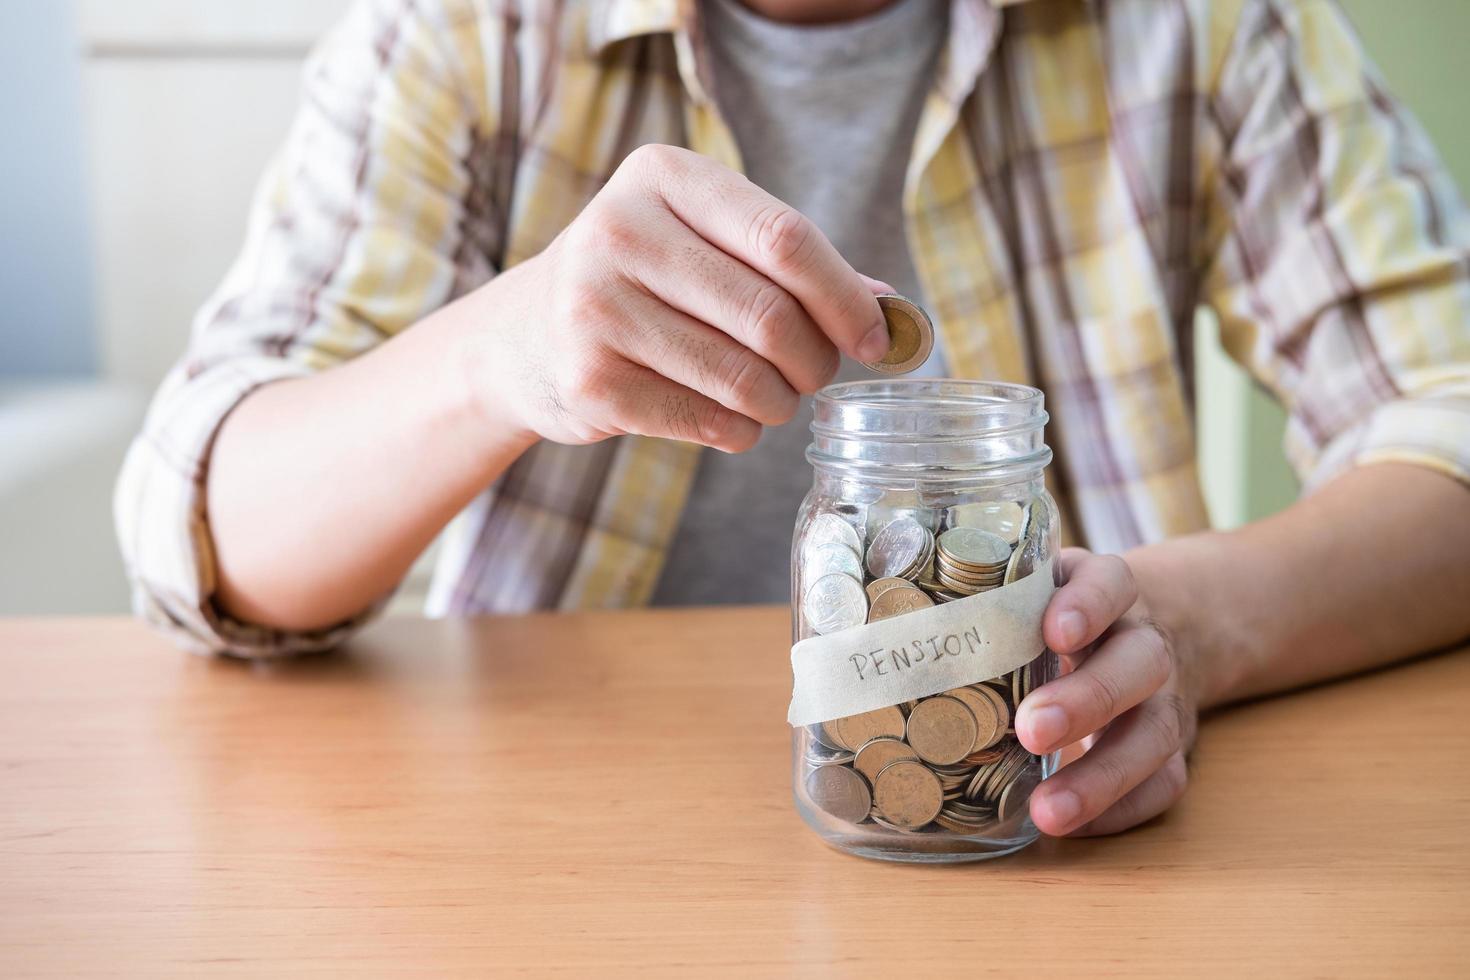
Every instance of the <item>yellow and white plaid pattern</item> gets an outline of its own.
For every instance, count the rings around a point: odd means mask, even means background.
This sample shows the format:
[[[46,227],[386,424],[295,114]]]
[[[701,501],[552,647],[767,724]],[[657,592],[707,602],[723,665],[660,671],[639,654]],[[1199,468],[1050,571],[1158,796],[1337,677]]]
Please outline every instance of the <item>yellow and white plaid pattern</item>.
[[[955,376],[1030,382],[1046,390],[1058,488],[1078,538],[1113,551],[1207,526],[1194,465],[1189,338],[1194,310],[1204,303],[1218,312],[1227,349],[1289,408],[1288,456],[1314,485],[1355,462],[1404,459],[1470,480],[1470,218],[1416,124],[1386,95],[1341,15],[1327,0],[1029,0],[1025,4],[954,0],[946,49],[918,128],[903,198],[913,256]],[[243,254],[196,321],[189,351],[161,388],[125,466],[116,497],[118,529],[140,609],[203,648],[260,656],[334,643],[353,623],[313,636],[285,635],[228,621],[212,605],[214,571],[202,484],[211,440],[223,416],[256,385],[330,369],[548,245],[640,143],[681,144],[738,168],[739,156],[713,97],[697,10],[680,1],[388,0],[360,5],[310,59],[301,111],[258,196]],[[457,613],[643,604],[652,592],[693,475],[697,447],[630,436],[592,447],[535,446],[456,522],[435,604]]]

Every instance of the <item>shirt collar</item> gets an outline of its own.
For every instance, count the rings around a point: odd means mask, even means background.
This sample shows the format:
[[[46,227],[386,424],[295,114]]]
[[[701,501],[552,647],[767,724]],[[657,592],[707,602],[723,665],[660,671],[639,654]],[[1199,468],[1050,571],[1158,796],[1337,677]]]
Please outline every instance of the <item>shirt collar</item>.
[[[638,36],[660,33],[678,33],[687,29],[694,16],[694,0],[606,0],[595,8],[588,29],[589,48],[593,54],[598,54],[609,45]]]
[[[589,47],[594,55],[616,42],[650,34],[688,32],[697,16],[695,0],[605,0],[595,12],[589,25]],[[951,39],[988,35],[993,31],[998,8],[1013,6],[1031,0],[954,0],[950,32]],[[969,59],[954,59],[963,63],[951,67],[969,67]]]

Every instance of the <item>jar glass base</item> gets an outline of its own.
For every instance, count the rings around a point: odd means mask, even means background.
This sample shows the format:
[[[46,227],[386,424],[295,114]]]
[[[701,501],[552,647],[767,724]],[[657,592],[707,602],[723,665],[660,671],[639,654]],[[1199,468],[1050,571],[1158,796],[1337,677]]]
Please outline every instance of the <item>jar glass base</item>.
[[[1023,849],[1039,838],[1040,832],[1026,815],[1008,822],[983,835],[963,836],[945,832],[898,834],[841,823],[797,798],[796,806],[805,823],[827,844],[837,850],[869,859],[903,863],[943,864],[972,862],[1007,856]]]
[[[871,836],[860,839],[824,838],[826,843],[838,850],[864,858],[900,863],[943,864],[975,862],[1003,857],[1019,852],[1037,840],[1040,835],[1033,827],[1028,832],[1014,838],[977,841],[935,838],[932,850],[924,845],[931,843],[909,840],[895,841],[893,846],[874,845]]]

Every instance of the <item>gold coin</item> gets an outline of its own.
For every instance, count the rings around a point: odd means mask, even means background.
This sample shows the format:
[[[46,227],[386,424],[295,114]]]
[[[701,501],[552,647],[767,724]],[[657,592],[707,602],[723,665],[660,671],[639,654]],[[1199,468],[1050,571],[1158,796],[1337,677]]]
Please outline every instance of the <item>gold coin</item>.
[[[920,589],[911,586],[903,588],[892,588],[883,592],[873,601],[869,614],[868,622],[872,623],[933,606],[935,602]]]
[[[833,750],[849,752],[854,751],[842,742],[840,733],[837,728],[837,719],[808,726],[808,729],[819,742]]]
[[[979,745],[979,749],[988,749],[999,743],[1010,726],[1011,720],[1009,706],[1003,697],[992,688],[987,685],[981,685],[974,688],[979,695],[987,699],[992,706],[997,722],[994,734],[987,740]]]
[[[875,812],[870,813],[870,819],[876,824],[893,831],[905,834],[911,834],[915,832],[907,828],[901,827],[888,822]]]
[[[973,588],[990,587],[997,587],[1004,581],[1002,572],[988,573],[977,573],[958,570],[943,562],[936,562],[935,570],[936,576],[941,582],[948,581],[957,582]]]
[[[1029,541],[1023,541],[1021,545],[1017,546],[1007,564],[1004,574],[1003,584],[1008,585],[1022,578],[1031,571],[1030,564],[1027,559]]]
[[[965,687],[943,692],[947,696],[954,697],[967,705],[971,710],[977,722],[977,733],[973,752],[986,748],[998,741],[1003,736],[1005,725],[995,704],[987,698],[982,692],[970,687]]]
[[[943,792],[938,777],[920,762],[913,760],[897,760],[884,765],[874,780],[873,797],[873,809],[878,817],[900,828],[917,829],[933,821],[944,805]]]
[[[853,766],[872,782],[887,763],[901,759],[916,759],[917,757],[912,748],[898,738],[883,736],[871,740],[859,749],[853,761]]]
[[[1001,581],[1005,569],[1004,565],[979,568],[959,565],[951,561],[941,551],[936,558],[935,565],[935,573],[944,572],[951,577],[978,584],[984,584]]]
[[[868,584],[865,588],[870,604],[881,594],[891,588],[914,588],[914,584],[904,578],[894,577],[886,577],[876,579]]]
[[[937,545],[940,554],[966,569],[984,567],[1004,566],[1011,554],[1011,546],[1005,538],[985,530],[972,527],[956,527],[942,533],[938,538]]]
[[[997,587],[1003,583],[1003,569],[979,572],[960,569],[943,561],[936,561],[934,566],[935,578],[942,582],[946,580],[953,581],[975,588],[990,586]]]
[[[986,766],[999,761],[1004,755],[1004,749],[992,747],[975,751],[964,760],[965,764],[978,767]]]
[[[994,820],[993,811],[987,811],[972,813],[968,811],[954,809],[955,801],[948,801],[934,822],[947,830],[960,835],[974,835]]]
[[[1011,780],[1031,761],[1031,757],[1022,746],[1016,744],[1011,747],[1005,759],[996,765],[992,774],[981,787],[981,796],[990,801],[997,801],[1001,793]]]
[[[932,564],[923,570],[914,583],[920,588],[927,592],[932,592],[943,588],[935,577],[934,565]]]
[[[881,360],[864,363],[871,370],[886,374],[906,374],[923,364],[932,352],[934,341],[934,328],[928,314],[911,300],[896,294],[883,294],[876,298],[887,324],[890,341],[889,348]]]
[[[981,791],[984,784],[989,778],[999,760],[995,762],[981,766],[976,770],[963,795],[965,799],[973,801],[981,799]]]
[[[1003,577],[1007,563],[984,566],[959,563],[953,560],[945,552],[939,552],[936,558],[935,565],[936,571],[945,570],[952,576],[968,580],[982,580],[999,582]]]
[[[872,806],[871,794],[866,782],[857,772],[845,766],[822,766],[811,771],[806,778],[806,790],[808,796],[816,806],[835,817],[850,823],[858,823],[867,818]]]
[[[967,582],[950,577],[946,572],[941,570],[937,577],[946,590],[957,594],[961,597],[971,596],[992,590],[1000,587],[999,583],[990,582],[984,583],[977,583]]]
[[[942,695],[925,699],[911,712],[907,721],[906,739],[921,759],[927,762],[940,765],[950,765],[961,761],[975,749],[979,727],[974,715],[965,703],[955,698]]]
[[[884,736],[902,738],[905,732],[905,721],[903,713],[895,705],[837,719],[829,724],[833,725],[842,748],[854,751],[875,738]]]
[[[1006,821],[1016,814],[1029,809],[1029,798],[1041,780],[1039,770],[1028,770],[1009,783],[1001,793],[997,807],[997,815],[1001,821]]]
[[[1000,695],[1003,700],[1008,699],[1011,693],[1010,680],[1010,673],[1002,677],[993,678],[983,682],[983,686],[991,688],[995,692]]]

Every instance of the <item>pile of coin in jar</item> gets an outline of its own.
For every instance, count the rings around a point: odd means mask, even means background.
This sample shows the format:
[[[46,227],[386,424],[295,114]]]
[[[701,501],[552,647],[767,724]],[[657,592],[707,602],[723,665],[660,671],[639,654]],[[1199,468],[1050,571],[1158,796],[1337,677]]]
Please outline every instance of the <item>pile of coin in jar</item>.
[[[1015,710],[1036,681],[1032,663],[998,677],[917,700],[808,726],[804,790],[815,806],[851,824],[871,823],[900,833],[945,832],[968,835],[980,833],[1023,812],[1040,777],[1039,760],[1019,745],[1012,726]],[[947,508],[935,534],[921,509],[898,514],[867,536],[857,512],[817,514],[810,522],[797,552],[802,613],[809,632],[826,635],[1000,588],[1033,572],[1042,551],[1048,511],[1040,498],[1023,505],[1011,500],[966,503]]]

